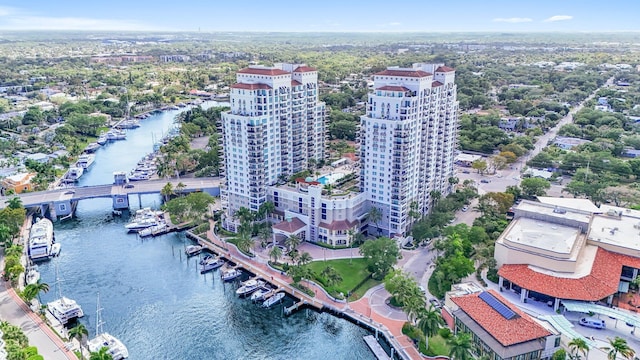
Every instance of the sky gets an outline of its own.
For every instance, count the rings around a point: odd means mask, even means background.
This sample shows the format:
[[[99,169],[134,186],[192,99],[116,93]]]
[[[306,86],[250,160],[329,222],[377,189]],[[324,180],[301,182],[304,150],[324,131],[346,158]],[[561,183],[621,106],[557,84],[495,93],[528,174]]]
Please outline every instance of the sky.
[[[636,19],[640,11],[640,1],[636,0],[482,0],[441,0],[437,2],[426,0],[367,0],[297,0],[154,0],[60,0],[3,0],[0,4],[0,30],[75,30],[184,31],[347,32],[585,32],[640,31],[640,22]]]

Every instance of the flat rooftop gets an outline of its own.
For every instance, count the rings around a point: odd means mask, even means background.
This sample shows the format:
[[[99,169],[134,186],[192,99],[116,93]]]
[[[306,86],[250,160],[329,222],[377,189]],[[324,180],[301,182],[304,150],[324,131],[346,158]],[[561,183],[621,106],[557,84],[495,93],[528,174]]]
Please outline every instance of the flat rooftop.
[[[542,203],[550,205],[558,206],[575,210],[584,211],[592,213],[601,213],[603,210],[594,205],[591,201],[587,199],[570,198],[548,197],[544,197],[540,196],[536,198]]]
[[[588,223],[592,214],[592,212],[574,209],[560,205],[544,204],[542,203],[524,200],[519,204],[517,205],[516,210],[520,210],[530,212],[546,215],[558,218],[562,218],[572,220]]]
[[[503,238],[512,243],[565,255],[566,256],[570,254],[577,239],[580,234],[580,229],[573,227],[550,223],[543,221],[526,218],[517,218]]]
[[[625,253],[623,249],[640,250],[640,217],[628,215],[637,215],[636,212],[621,210],[616,216],[611,213],[598,214],[593,216],[590,227],[588,238],[592,242],[612,245],[618,247],[624,248],[619,252]]]

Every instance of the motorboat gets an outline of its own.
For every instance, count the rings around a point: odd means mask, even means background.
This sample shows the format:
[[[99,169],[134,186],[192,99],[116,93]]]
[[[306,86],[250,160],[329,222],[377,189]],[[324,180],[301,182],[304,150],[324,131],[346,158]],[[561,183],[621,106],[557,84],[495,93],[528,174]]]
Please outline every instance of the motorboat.
[[[257,290],[251,295],[250,300],[254,302],[261,301],[265,301],[264,297],[272,291],[272,289],[265,287],[263,287]]]
[[[58,299],[48,303],[47,306],[48,311],[59,321],[64,325],[76,318],[80,318],[84,316],[81,306],[77,304],[75,300],[70,299],[66,297],[62,297]]]
[[[50,255],[51,257],[55,257],[59,256],[61,249],[61,245],[58,243],[53,243],[51,247],[51,251]]]
[[[215,256],[211,254],[207,254],[202,258],[201,259],[199,262],[200,265],[204,265],[205,263],[211,259],[215,259]]]
[[[157,234],[161,232],[166,229],[168,225],[165,223],[161,221],[156,225],[148,227],[139,231],[138,230],[138,235],[142,237],[152,236]]]
[[[193,256],[199,254],[203,249],[203,247],[199,245],[188,245],[185,249],[185,254],[188,256]]]
[[[33,261],[48,259],[51,255],[54,234],[53,233],[53,223],[48,219],[42,218],[37,220],[32,226],[30,230],[27,252],[30,259]]]
[[[86,171],[94,164],[95,160],[95,155],[93,154],[83,154],[81,155],[80,155],[77,162],[76,163],[76,167],[79,167]]]
[[[29,266],[28,266],[25,273],[25,283],[28,285],[34,284],[38,283],[38,282],[40,278],[40,274],[38,270],[38,266],[34,264]]]
[[[85,149],[84,148],[84,152],[88,153],[92,153],[99,149],[101,146],[101,144],[100,144],[96,142],[92,143],[89,143]]]
[[[265,300],[262,305],[263,307],[268,308],[277,303],[281,301],[285,297],[285,293],[281,292],[279,292],[277,293],[271,297]]]
[[[105,134],[101,134],[96,142],[97,142],[97,144],[101,145],[101,146],[106,144],[108,141],[107,135]]]
[[[126,134],[127,133],[122,130],[116,129],[111,129],[106,133],[106,137],[108,141],[126,140]]]
[[[104,322],[102,320],[101,313],[103,309],[100,307],[99,294],[98,296],[97,305],[96,328],[96,337],[88,341],[87,344],[90,353],[99,352],[101,348],[106,347],[113,360],[120,360],[128,358],[129,355],[127,347],[118,339],[108,333],[104,332],[103,327]]]
[[[73,167],[69,168],[65,177],[67,180],[75,182],[79,180],[79,179],[84,173],[84,168],[75,166],[76,167]]]
[[[112,213],[113,216],[122,216],[122,211],[120,210],[113,210]]]
[[[221,267],[225,264],[224,260],[220,258],[211,258],[204,262],[206,263],[201,265],[201,268],[200,273],[203,274],[212,271]]]
[[[148,218],[143,218],[135,220],[125,225],[125,227],[128,231],[133,232],[148,228],[154,226],[158,224],[158,220],[156,218],[152,217],[146,217]]]
[[[134,119],[129,119],[122,122],[118,125],[118,128],[123,129],[134,129],[140,127],[140,125],[138,121]]]
[[[129,181],[141,181],[148,180],[150,179],[150,175],[147,174],[142,172],[134,172],[128,176]]]
[[[240,296],[246,296],[252,293],[261,287],[265,284],[264,281],[252,279],[250,279],[242,283],[241,287],[236,290],[236,294]]]
[[[221,277],[223,281],[231,281],[237,278],[242,275],[242,271],[240,269],[232,268],[231,269],[227,269],[222,272]]]

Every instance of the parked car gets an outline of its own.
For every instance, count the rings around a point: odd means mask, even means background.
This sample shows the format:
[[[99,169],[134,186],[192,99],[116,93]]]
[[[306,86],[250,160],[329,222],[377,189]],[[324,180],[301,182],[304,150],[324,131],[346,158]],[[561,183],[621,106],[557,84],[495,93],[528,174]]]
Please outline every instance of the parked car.
[[[471,173],[470,172],[469,170],[463,170],[462,173],[467,174]]]
[[[134,185],[129,183],[124,186],[126,188],[134,188]]]
[[[433,298],[430,298],[429,301],[435,308],[441,308],[441,304],[440,303],[437,299]]]
[[[490,180],[484,179],[483,179],[479,182],[484,183],[490,183]]]
[[[466,212],[467,211],[469,207],[465,205],[466,206],[463,206],[461,210],[464,212]]]

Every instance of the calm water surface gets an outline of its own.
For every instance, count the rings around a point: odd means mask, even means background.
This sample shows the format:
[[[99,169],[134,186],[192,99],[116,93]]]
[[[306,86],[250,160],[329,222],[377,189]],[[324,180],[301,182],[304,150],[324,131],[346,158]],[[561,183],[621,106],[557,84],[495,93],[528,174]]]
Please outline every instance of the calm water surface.
[[[267,310],[235,295],[236,285],[220,282],[218,271],[203,276],[198,273],[197,258],[186,259],[182,251],[188,242],[182,234],[171,234],[145,240],[127,234],[124,228],[127,219],[111,218],[111,199],[80,201],[75,219],[55,224],[56,239],[62,246],[61,257],[40,265],[43,281],[51,285],[51,292],[42,296],[45,302],[57,298],[55,264],[63,281],[59,283],[62,294],[75,300],[83,307],[86,316],[80,320],[89,330],[91,338],[95,335],[96,295],[100,291],[104,329],[127,344],[131,359],[369,359],[375,358],[361,338],[369,332],[344,320],[325,314],[301,311],[289,317],[282,316],[282,304]],[[128,131],[128,140],[109,144],[99,150],[93,168],[81,178],[81,185],[112,183],[113,171],[130,171],[142,156],[152,151],[153,140],[162,136],[173,124],[173,118],[179,111],[168,111],[141,121],[141,128]],[[159,196],[142,196],[142,206],[159,207]],[[129,200],[135,210],[139,205],[136,196]]]

